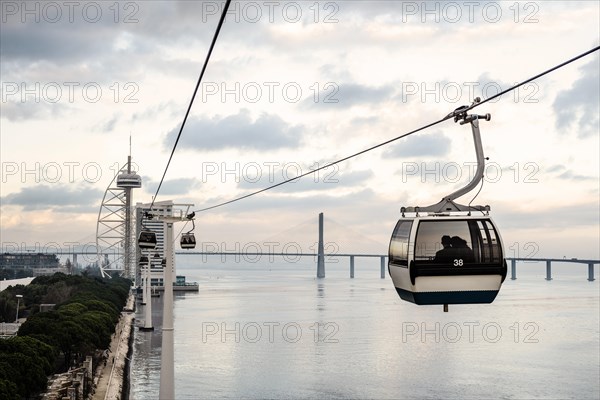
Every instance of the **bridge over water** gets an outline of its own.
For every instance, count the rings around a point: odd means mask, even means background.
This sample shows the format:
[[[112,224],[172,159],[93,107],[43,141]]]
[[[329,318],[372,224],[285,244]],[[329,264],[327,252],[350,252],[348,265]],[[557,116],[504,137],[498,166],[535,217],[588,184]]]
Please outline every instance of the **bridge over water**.
[[[317,277],[325,278],[325,259],[340,258],[348,257],[349,261],[349,274],[350,278],[355,278],[355,267],[357,258],[380,258],[380,276],[382,279],[386,277],[386,260],[388,256],[384,254],[352,253],[308,253],[286,252],[247,252],[197,251],[176,251],[175,255],[189,255],[209,257],[216,256],[221,256],[224,260],[227,257],[281,257],[285,259],[304,257],[312,257],[317,259]],[[513,281],[517,279],[517,262],[532,263],[545,263],[546,267],[546,280],[552,280],[552,263],[564,263],[587,264],[588,268],[588,272],[587,281],[595,281],[594,266],[600,264],[600,260],[571,258],[570,259],[560,258],[518,258],[508,257],[505,258],[510,265],[510,277]],[[47,252],[42,254],[54,254],[64,256],[72,256],[75,263],[78,255],[96,256],[96,251],[56,251],[54,252]]]
[[[546,264],[546,280],[552,280],[552,262],[559,263],[576,263],[588,265],[588,281],[594,281],[594,265],[600,264],[600,260],[582,259],[573,258],[569,259],[551,258],[508,258],[507,256],[506,261],[511,263],[511,280],[517,280],[516,261],[532,263],[537,262],[542,262]],[[271,257],[275,256],[292,258],[299,257],[311,257],[318,258],[321,256],[317,253],[306,253],[242,252],[213,252],[191,251],[177,251],[176,255],[222,256],[220,257],[258,257],[267,256]],[[386,276],[386,261],[387,255],[377,254],[368,254],[326,253],[322,255],[323,258],[344,257],[349,257],[349,270],[350,278],[354,278],[355,272],[355,258],[380,258],[380,276],[383,280]],[[319,277],[324,277],[324,269],[322,276],[316,275]]]
[[[313,252],[297,251],[249,251],[245,250],[258,247],[251,244],[238,251],[220,251],[218,245],[209,242],[203,243],[203,251],[184,250],[175,252],[176,255],[190,255],[208,257],[221,256],[224,261],[228,257],[282,257],[286,260],[295,259],[302,257],[314,257],[317,261],[317,278],[325,278],[325,265],[327,259],[349,257],[349,275],[351,279],[355,277],[356,258],[380,258],[380,278],[386,278],[386,262],[387,254],[371,253],[353,243],[346,243],[342,240],[343,247],[356,249],[356,251],[348,252],[339,251],[339,245],[330,246],[333,242],[324,243],[324,228],[323,213],[319,215],[318,241],[308,247]],[[588,268],[587,281],[594,281],[594,266],[600,264],[600,260],[571,258],[506,257],[507,263],[510,262],[510,278],[513,280],[517,279],[516,262],[531,263],[546,263],[546,280],[552,280],[552,263],[564,263],[587,264]],[[57,246],[52,248],[45,248],[35,253],[48,254],[53,254],[61,256],[71,256],[74,264],[77,264],[78,256],[91,256],[87,261],[93,260],[98,262],[97,257],[98,252],[95,246],[86,246],[78,249],[72,246],[65,249]],[[359,233],[328,219],[328,224],[338,227],[349,236],[358,237],[361,242],[369,241],[375,242]],[[309,228],[310,232],[314,232],[314,219],[282,232],[287,235],[300,228]],[[13,254],[32,252],[16,246],[8,251]],[[324,250],[333,247],[333,252]],[[292,247],[301,250],[302,246]],[[274,243],[267,240],[263,243]],[[108,257],[113,253],[103,255]]]

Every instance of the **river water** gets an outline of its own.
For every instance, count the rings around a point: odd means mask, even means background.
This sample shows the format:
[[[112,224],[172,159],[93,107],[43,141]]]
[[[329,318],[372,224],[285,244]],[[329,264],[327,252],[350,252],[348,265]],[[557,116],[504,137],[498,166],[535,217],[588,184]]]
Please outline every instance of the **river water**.
[[[175,298],[175,391],[177,399],[236,398],[378,398],[385,399],[437,398],[561,398],[600,399],[599,283],[587,281],[587,264],[553,264],[553,281],[545,281],[545,264],[518,264],[518,280],[506,280],[495,302],[490,305],[451,305],[448,313],[442,313],[442,306],[418,306],[399,300],[390,278],[379,279],[379,260],[356,259],[356,279],[349,279],[348,259],[329,260],[326,279],[317,279],[314,260],[287,262],[281,259],[254,263],[245,260],[177,256],[178,273],[200,283],[200,292],[179,294]],[[162,298],[152,298],[154,332],[135,332],[131,369],[130,399],[157,399],[159,390]],[[143,319],[143,306],[138,305],[136,319]]]

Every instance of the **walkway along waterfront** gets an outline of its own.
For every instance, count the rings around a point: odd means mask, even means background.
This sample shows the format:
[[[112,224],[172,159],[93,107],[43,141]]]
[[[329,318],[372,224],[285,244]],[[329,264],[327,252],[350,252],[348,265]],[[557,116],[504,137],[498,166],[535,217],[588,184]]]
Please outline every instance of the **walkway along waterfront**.
[[[135,296],[130,293],[125,309],[122,311],[120,319],[115,329],[108,352],[108,356],[99,376],[95,388],[93,400],[115,400],[122,399],[124,393],[127,389],[125,382],[128,367],[127,356],[129,351],[134,319]]]

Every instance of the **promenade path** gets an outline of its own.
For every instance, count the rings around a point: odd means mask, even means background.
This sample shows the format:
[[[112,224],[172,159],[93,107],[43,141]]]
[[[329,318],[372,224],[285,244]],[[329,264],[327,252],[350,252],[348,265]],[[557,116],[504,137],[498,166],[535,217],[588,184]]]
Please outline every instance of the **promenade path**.
[[[101,371],[95,391],[93,396],[93,400],[102,400],[107,399],[114,400],[121,399],[122,395],[126,361],[129,345],[129,338],[132,333],[133,325],[134,313],[129,311],[123,311],[113,334],[109,349],[108,357]],[[135,299],[133,295],[129,296],[126,308],[128,310],[133,310]]]

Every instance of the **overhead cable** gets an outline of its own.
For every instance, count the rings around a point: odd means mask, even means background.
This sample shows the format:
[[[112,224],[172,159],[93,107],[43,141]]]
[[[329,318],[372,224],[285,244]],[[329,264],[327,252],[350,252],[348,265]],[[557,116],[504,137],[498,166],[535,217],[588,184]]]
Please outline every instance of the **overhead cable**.
[[[224,206],[256,195],[297,180],[301,178],[363,154],[401,139],[439,124],[449,119],[454,118],[455,114],[451,113],[436,121],[430,123],[391,139],[337,160],[328,163],[320,167],[297,176],[250,193],[215,205],[195,210],[195,212],[201,212],[210,210]],[[468,106],[460,108],[462,114],[492,100],[512,91],[524,85],[578,60],[599,50],[600,46],[596,47],[566,61],[521,82],[495,95]]]
[[[200,85],[218,37],[231,1],[232,0],[227,0],[225,4],[218,24],[214,35],[201,72],[198,79],[192,96],[179,131],[163,174],[151,203],[150,210],[151,210],[160,190],[165,177],[174,154],[181,136],[190,112],[192,106]]]

